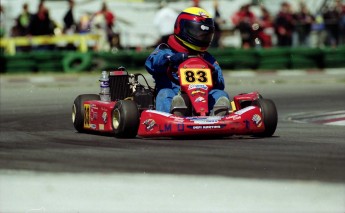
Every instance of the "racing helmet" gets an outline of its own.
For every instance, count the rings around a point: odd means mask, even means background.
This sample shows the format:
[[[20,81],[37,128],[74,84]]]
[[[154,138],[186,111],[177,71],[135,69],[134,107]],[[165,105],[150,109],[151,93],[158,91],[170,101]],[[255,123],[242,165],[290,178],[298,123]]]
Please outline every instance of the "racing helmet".
[[[174,28],[174,36],[186,46],[191,49],[197,51],[202,52],[206,51],[210,44],[213,38],[214,32],[214,21],[208,12],[201,8],[195,7],[191,7],[182,11],[178,16],[175,23]]]

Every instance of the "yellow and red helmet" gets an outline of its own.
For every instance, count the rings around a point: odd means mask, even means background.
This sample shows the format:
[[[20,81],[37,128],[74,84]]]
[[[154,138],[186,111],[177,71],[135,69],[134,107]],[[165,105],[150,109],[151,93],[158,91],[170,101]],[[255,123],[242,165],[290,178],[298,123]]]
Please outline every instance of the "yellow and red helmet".
[[[174,34],[177,39],[181,41],[184,45],[193,50],[197,51],[202,52],[206,51],[210,44],[213,38],[214,32],[214,21],[208,12],[201,8],[195,7],[191,7],[182,11],[178,16],[175,23],[174,30]]]

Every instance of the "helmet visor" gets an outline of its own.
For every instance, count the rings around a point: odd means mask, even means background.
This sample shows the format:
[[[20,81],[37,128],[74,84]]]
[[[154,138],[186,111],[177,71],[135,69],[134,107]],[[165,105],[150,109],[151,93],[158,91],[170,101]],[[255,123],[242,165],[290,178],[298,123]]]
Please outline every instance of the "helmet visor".
[[[202,46],[208,46],[209,44],[212,40],[214,32],[214,27],[212,19],[209,20],[211,21],[200,22],[190,21],[186,21],[183,28],[188,37],[192,39],[192,43],[199,43],[199,45],[197,44],[195,45]]]

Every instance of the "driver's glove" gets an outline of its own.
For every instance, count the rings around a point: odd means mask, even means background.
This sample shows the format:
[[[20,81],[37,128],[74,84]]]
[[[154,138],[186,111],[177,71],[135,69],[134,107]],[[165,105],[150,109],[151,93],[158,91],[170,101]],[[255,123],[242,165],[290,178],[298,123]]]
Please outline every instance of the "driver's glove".
[[[167,57],[169,61],[172,65],[178,65],[180,64],[187,59],[188,59],[188,54],[186,53],[176,53]]]

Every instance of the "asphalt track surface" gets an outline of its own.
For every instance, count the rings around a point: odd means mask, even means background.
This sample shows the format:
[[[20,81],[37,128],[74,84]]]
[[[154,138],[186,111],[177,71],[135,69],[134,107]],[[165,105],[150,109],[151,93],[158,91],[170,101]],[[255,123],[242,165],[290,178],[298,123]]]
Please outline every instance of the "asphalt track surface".
[[[345,126],[339,126],[292,122],[295,114],[339,111],[345,109],[345,74],[332,75],[319,73],[302,76],[290,76],[264,75],[253,77],[233,77],[226,80],[228,82],[227,91],[232,95],[244,92],[259,91],[264,97],[274,100],[277,106],[279,118],[277,130],[272,138],[254,138],[247,136],[236,136],[225,138],[183,140],[163,139],[117,139],[112,136],[108,136],[76,133],[71,122],[71,107],[74,99],[78,94],[98,93],[97,75],[86,75],[81,77],[59,76],[57,82],[45,82],[45,76],[35,81],[25,82],[14,76],[2,76],[1,90],[0,145],[0,170],[46,172],[55,174],[64,173],[80,174],[109,173],[186,175],[199,175],[268,180],[282,180],[315,181],[345,184]]]

